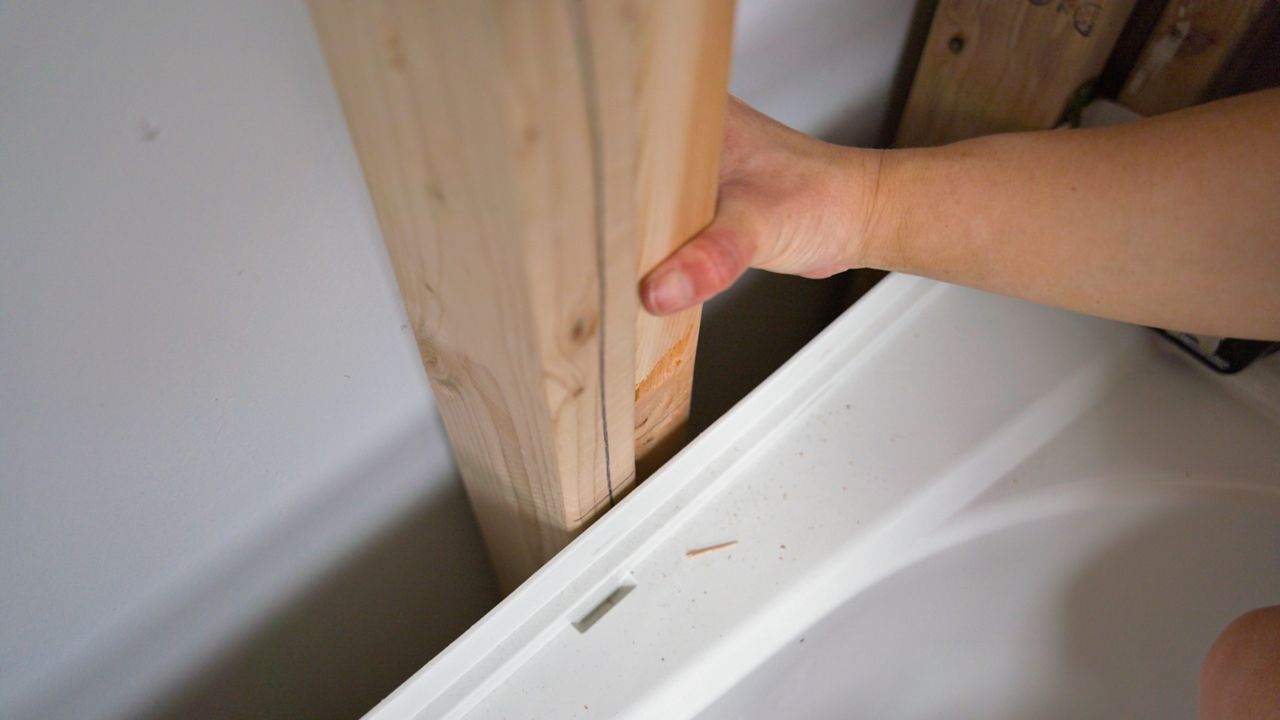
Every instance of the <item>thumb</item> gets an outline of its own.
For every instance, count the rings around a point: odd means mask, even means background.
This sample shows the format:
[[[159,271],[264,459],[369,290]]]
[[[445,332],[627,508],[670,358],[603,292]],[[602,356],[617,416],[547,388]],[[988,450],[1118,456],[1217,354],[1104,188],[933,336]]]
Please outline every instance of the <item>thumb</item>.
[[[649,272],[641,282],[640,297],[646,310],[655,315],[671,314],[701,303],[732,285],[750,266],[757,244],[749,223],[745,204],[723,199],[711,225],[683,245]]]

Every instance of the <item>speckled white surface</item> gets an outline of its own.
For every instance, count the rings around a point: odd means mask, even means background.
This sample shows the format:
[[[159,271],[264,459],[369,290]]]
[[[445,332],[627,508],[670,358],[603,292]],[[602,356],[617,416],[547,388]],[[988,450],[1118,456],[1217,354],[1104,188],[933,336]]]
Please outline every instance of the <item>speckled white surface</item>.
[[[371,714],[370,718],[689,717],[706,710],[706,717],[932,717],[959,706],[989,717],[1068,716],[1079,708],[1158,718],[1171,702],[1193,700],[1197,645],[1237,612],[1280,594],[1280,448],[1275,359],[1238,378],[1215,377],[1145,330],[904,276],[892,276],[657,475]],[[1111,549],[1176,588],[1210,586],[1184,604],[1132,573],[1112,572],[1094,588],[1116,608],[1094,607],[1075,623],[1104,627],[1151,606],[1157,619],[1177,619],[1174,639],[1156,646],[1127,646],[1110,665],[1115,680],[1080,688],[1081,706],[1071,705],[1073,674],[1060,666],[1066,642],[1048,631],[1062,619],[1067,581],[1102,562]],[[622,583],[635,589],[584,634],[571,625]],[[1160,561],[1163,544],[1150,540],[1135,550],[1118,539],[1156,527],[1184,540],[1167,548],[1186,562]],[[1149,708],[1134,704],[1132,688],[1150,688],[1152,675],[1169,686]],[[688,550],[731,540],[736,546],[691,559]],[[1107,655],[1106,635],[1092,639],[1089,652]],[[967,666],[969,656],[991,664],[986,672]],[[840,673],[858,668],[873,684]],[[1040,654],[1022,652],[1029,640]]]

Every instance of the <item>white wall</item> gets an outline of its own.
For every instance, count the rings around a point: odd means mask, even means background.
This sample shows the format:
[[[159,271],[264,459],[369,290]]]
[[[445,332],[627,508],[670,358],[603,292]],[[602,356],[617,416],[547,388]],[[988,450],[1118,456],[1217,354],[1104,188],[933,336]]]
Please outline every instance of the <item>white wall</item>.
[[[292,1],[0,0],[0,626],[0,717],[347,717],[367,709],[487,609],[497,596],[420,368],[357,164],[303,5]],[[735,92],[802,130],[875,134],[911,8],[895,0],[741,0]],[[802,291],[792,317],[777,316],[775,326],[797,327],[795,315],[814,310]],[[721,373],[704,343],[703,372]],[[703,338],[715,338],[718,324],[712,311]]]
[[[731,91],[761,111],[801,131],[850,144],[869,145],[879,142],[894,81],[900,64],[916,4],[915,0],[738,0]]]
[[[492,604],[496,595],[431,402],[356,161],[302,2],[106,2],[0,2],[0,595],[0,717],[95,717],[124,715],[179,687],[174,708],[231,709],[320,709],[341,716],[365,710]],[[216,691],[185,683],[197,671]]]

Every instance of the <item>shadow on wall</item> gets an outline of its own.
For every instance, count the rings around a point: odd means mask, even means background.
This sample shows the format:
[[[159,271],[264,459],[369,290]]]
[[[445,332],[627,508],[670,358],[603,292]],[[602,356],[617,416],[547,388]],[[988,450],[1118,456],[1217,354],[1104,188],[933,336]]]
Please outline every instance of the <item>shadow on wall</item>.
[[[849,291],[851,273],[845,273],[826,280],[817,281],[754,270],[750,270],[734,287],[706,304],[697,348],[689,437],[699,434],[766,378],[818,333],[852,302]]]
[[[478,533],[460,483],[455,480],[444,489],[424,497],[387,528],[298,595],[294,601],[233,646],[143,717],[147,720],[209,718],[354,718],[367,712],[475,622],[500,598],[480,548]],[[458,602],[459,597],[488,596],[490,603]]]
[[[910,45],[916,25],[926,21],[933,0],[739,0],[736,24],[732,92],[758,109],[795,128],[834,141],[862,145],[877,145],[897,93],[894,84],[909,83],[917,48]]]

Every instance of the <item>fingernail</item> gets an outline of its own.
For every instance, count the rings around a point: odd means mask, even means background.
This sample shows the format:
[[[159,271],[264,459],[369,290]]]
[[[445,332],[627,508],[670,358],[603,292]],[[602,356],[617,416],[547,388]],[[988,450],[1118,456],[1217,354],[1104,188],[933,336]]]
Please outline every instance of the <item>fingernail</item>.
[[[650,309],[661,312],[668,312],[684,308],[693,301],[693,288],[690,279],[686,273],[681,270],[673,269],[666,272],[651,280],[646,287],[647,304]]]

